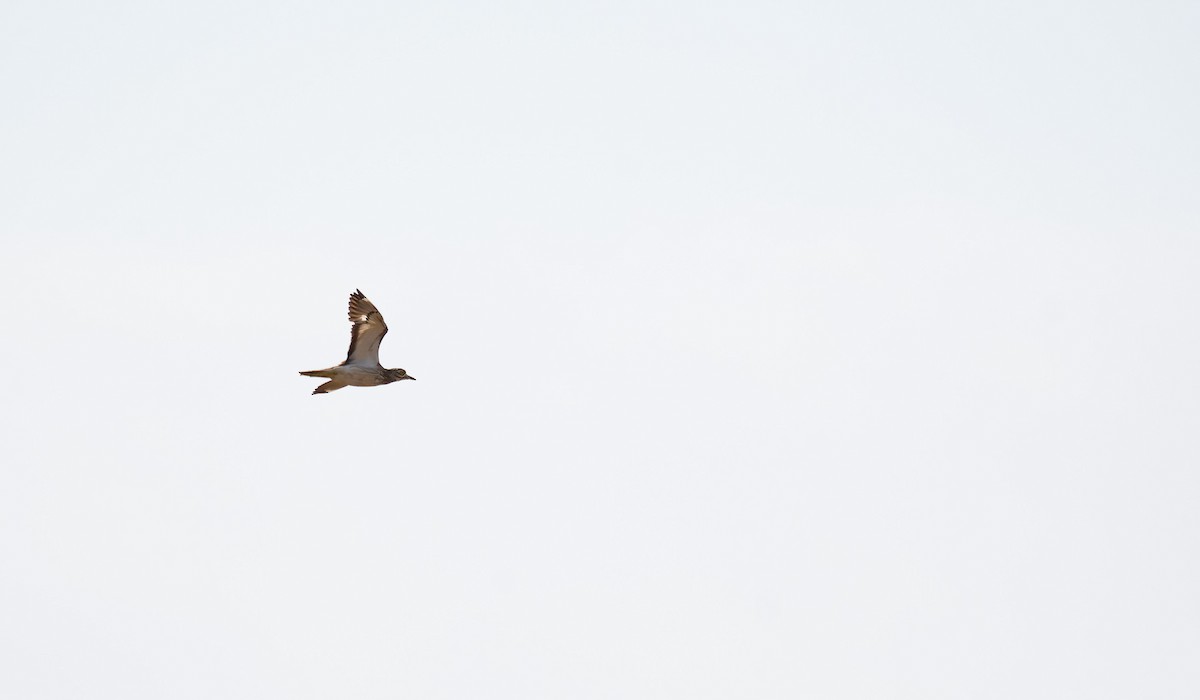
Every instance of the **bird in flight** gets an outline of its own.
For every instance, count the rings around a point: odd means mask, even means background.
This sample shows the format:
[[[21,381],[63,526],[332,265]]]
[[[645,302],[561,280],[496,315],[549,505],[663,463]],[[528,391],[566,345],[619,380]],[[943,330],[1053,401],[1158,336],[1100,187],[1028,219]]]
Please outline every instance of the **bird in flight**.
[[[347,386],[376,386],[413,378],[403,369],[386,369],[379,364],[379,346],[388,330],[380,311],[357,289],[350,297],[348,315],[352,325],[351,340],[346,360],[337,366],[315,371],[301,371],[300,375],[330,379],[313,390],[313,395],[328,393]]]

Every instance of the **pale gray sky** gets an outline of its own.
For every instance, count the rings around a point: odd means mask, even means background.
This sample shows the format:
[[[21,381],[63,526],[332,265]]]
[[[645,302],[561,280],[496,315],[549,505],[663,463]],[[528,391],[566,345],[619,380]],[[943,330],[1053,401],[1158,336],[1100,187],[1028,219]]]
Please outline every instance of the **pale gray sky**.
[[[934,2],[106,3],[9,1],[0,6],[0,202],[4,465],[0,470],[0,697],[39,699],[421,699],[1194,698],[1200,693],[1200,281],[1200,5],[1183,2]],[[341,361],[349,338],[345,298],[359,286],[389,319],[383,364],[407,368],[419,381],[311,397],[316,381],[295,374]]]

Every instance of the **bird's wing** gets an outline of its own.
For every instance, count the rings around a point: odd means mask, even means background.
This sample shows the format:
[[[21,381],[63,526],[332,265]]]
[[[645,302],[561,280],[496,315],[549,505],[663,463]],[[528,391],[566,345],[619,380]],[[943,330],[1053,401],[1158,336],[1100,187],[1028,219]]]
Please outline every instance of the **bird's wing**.
[[[376,307],[357,289],[350,297],[348,315],[352,325],[351,341],[346,361],[342,364],[356,364],[374,367],[379,364],[379,349],[381,341],[389,330],[382,316]]]

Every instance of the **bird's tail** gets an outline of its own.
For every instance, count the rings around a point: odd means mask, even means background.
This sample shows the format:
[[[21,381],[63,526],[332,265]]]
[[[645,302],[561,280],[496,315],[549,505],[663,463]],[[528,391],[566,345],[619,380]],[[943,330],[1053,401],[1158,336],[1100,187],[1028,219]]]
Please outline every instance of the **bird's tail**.
[[[327,378],[332,378],[332,373],[331,375],[330,370],[326,369],[327,370],[302,371],[298,373],[305,376]]]

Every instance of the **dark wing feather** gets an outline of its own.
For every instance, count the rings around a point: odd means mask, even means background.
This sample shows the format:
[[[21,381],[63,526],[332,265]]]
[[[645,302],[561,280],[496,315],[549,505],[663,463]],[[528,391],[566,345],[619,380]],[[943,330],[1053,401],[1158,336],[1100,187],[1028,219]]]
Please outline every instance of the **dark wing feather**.
[[[350,297],[348,315],[352,325],[351,341],[346,361],[342,364],[360,364],[374,367],[379,364],[378,358],[380,343],[389,330],[377,308],[357,289]]]

